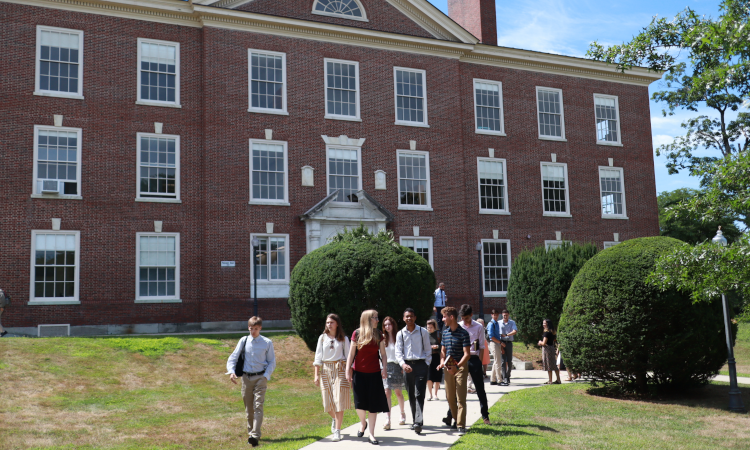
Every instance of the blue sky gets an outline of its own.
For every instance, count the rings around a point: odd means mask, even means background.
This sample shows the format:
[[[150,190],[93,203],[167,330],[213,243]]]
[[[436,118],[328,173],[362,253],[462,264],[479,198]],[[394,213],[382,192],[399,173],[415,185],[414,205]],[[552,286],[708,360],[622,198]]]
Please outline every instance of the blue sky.
[[[573,56],[584,57],[590,42],[597,41],[604,44],[618,44],[628,40],[650,22],[651,18],[656,15],[670,18],[688,6],[701,14],[717,18],[719,1],[673,0],[636,0],[607,2],[586,0],[538,0],[516,1],[496,1],[498,25],[498,45]],[[654,146],[671,142],[673,136],[682,135],[681,122],[696,113],[679,112],[672,116],[662,117],[662,106],[651,101],[652,134]],[[654,156],[657,192],[685,187],[698,188],[698,180],[684,173],[668,176],[664,158]],[[447,14],[447,0],[428,0]],[[662,81],[651,84],[650,92],[661,90]],[[700,111],[701,114],[710,114],[710,111]]]

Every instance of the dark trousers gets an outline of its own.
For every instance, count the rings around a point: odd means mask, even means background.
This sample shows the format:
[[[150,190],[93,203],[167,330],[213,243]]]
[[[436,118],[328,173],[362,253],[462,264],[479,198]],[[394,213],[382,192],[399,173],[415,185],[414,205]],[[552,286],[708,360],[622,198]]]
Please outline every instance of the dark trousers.
[[[513,341],[504,341],[506,345],[505,348],[505,353],[501,357],[501,371],[502,381],[507,383],[510,381],[513,361],[512,359],[513,351]]]
[[[406,374],[406,383],[410,406],[412,413],[413,424],[423,426],[423,414],[426,388],[429,371],[429,367],[424,360],[417,360],[415,361],[405,361],[405,363],[411,367],[412,371]]]
[[[488,409],[488,403],[484,383],[484,373],[480,356],[471,356],[468,363],[468,369],[478,396],[480,403],[480,409],[482,418],[489,418]],[[452,420],[452,414],[449,408],[447,417]]]
[[[441,337],[442,336],[443,326],[444,326],[443,319],[441,312],[443,308],[444,307],[436,307],[436,319],[440,333]]]

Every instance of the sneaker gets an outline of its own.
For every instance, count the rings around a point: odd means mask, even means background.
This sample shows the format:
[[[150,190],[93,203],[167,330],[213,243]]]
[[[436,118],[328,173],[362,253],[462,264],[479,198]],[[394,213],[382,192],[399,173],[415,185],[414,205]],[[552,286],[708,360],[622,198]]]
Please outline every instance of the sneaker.
[[[334,442],[338,442],[342,440],[340,432],[340,430],[335,430],[333,434],[333,438],[332,441]]]
[[[466,429],[465,427],[462,427],[458,428],[458,435],[461,436],[465,435],[466,433]]]
[[[249,437],[248,440],[248,444],[249,444],[253,447],[255,447],[259,445],[259,443],[258,439],[253,437]]]
[[[336,423],[334,418],[332,421],[331,428],[331,432],[332,434],[335,433],[336,429]]]
[[[501,382],[497,384],[500,386],[508,386],[509,384],[505,382]]]
[[[444,417],[442,420],[442,421],[446,426],[450,427],[452,422],[452,419],[448,417]]]

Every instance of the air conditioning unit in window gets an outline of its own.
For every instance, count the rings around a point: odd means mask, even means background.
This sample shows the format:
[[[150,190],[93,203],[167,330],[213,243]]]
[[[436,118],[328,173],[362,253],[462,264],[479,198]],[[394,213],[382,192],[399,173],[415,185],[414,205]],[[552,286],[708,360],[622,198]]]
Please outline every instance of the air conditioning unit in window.
[[[62,182],[55,180],[41,180],[41,194],[58,194],[59,196],[62,186]]]

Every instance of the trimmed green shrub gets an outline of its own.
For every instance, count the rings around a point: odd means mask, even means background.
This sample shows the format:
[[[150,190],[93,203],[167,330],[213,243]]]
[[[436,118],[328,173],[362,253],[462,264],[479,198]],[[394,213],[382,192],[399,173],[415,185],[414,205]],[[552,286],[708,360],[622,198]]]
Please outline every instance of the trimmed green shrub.
[[[349,336],[358,327],[361,313],[368,309],[377,309],[381,320],[390,315],[402,325],[403,310],[409,306],[415,310],[419,323],[424,323],[432,313],[434,301],[435,277],[429,262],[413,251],[396,243],[391,232],[385,231],[374,235],[362,226],[353,230],[340,233],[329,243],[304,256],[296,265],[291,275],[289,302],[292,322],[297,332],[311,350],[315,350],[318,337],[324,331],[326,315],[334,312],[340,316],[345,331]]]
[[[573,372],[581,372],[606,385],[615,385],[624,391],[646,393],[652,384],[657,388],[682,388],[706,384],[711,376],[716,375],[727,359],[722,310],[720,301],[693,304],[689,293],[672,290],[662,291],[646,282],[647,275],[653,271],[656,258],[682,242],[669,237],[649,237],[629,240],[601,252],[589,260],[575,277],[565,302],[559,327],[558,338],[566,364]]]
[[[518,327],[518,338],[528,344],[536,344],[541,337],[543,319],[547,318],[557,324],[561,316],[564,302],[572,281],[585,262],[599,251],[594,244],[572,244],[566,241],[561,247],[547,251],[544,245],[528,251],[521,252],[512,263],[507,296],[507,308]]]

